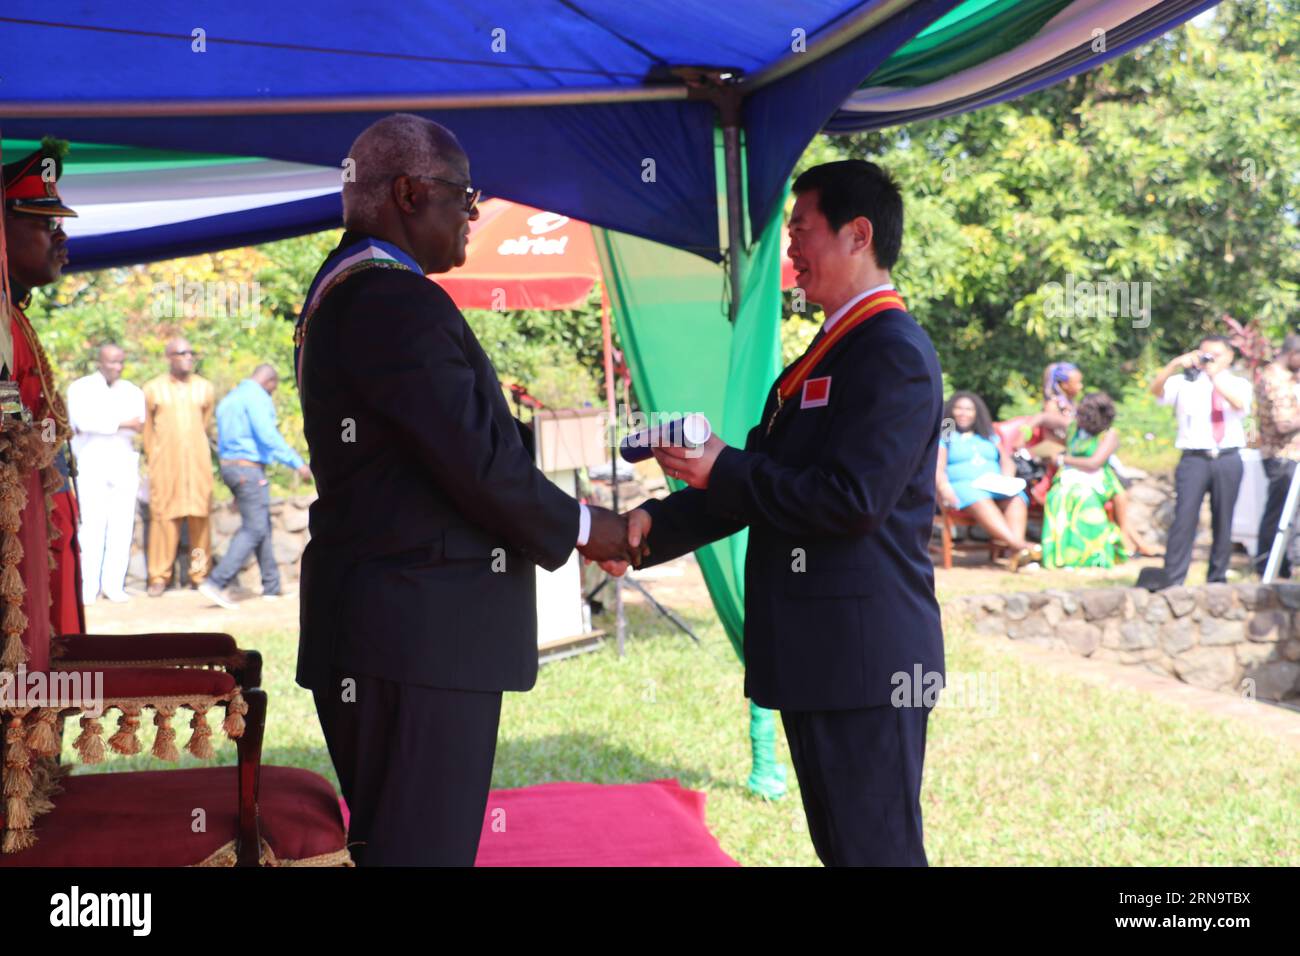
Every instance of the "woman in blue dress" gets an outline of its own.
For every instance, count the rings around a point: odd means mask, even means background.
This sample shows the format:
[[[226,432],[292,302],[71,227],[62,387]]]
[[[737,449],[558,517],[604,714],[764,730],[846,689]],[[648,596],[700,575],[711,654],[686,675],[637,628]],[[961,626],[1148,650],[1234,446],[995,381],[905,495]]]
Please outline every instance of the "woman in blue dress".
[[[1028,516],[1028,497],[1023,491],[1011,496],[976,487],[975,481],[983,475],[996,474],[1015,477],[1015,469],[1011,453],[1003,453],[987,407],[980,397],[968,391],[956,391],[945,405],[943,428],[938,455],[936,484],[939,501],[944,507],[967,514],[994,539],[1005,543],[1016,552],[1011,565],[1016,570],[1029,561],[1040,560],[1041,550],[1025,538]]]

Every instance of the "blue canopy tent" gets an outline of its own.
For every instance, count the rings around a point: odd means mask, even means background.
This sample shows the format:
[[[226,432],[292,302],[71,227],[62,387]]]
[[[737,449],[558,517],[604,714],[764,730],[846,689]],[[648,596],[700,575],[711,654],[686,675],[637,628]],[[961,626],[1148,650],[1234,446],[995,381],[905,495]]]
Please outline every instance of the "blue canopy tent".
[[[453,128],[471,158],[474,183],[487,192],[681,250],[697,264],[726,262],[733,335],[722,337],[717,366],[728,384],[770,380],[779,366],[778,312],[744,305],[769,301],[746,263],[772,263],[789,173],[815,133],[876,129],[970,110],[1032,92],[1122,54],[1213,6],[1218,0],[850,0],[757,0],[729,5],[663,0],[487,0],[372,5],[234,0],[200,12],[177,0],[124,0],[107,9],[9,0],[0,15],[0,133],[28,140],[45,135],[128,148],[99,153],[100,167],[81,179],[77,149],[70,159],[64,195],[84,213],[102,204],[104,215],[83,220],[70,248],[74,268],[100,268],[256,243],[339,226],[339,165],[356,134],[377,117],[399,110],[422,114]],[[701,561],[730,637],[738,644],[741,543]],[[653,288],[630,272],[606,278],[621,290],[614,310],[624,342],[636,338],[634,302],[651,311]],[[729,397],[719,434],[733,443],[744,436],[763,393]],[[636,375],[638,394],[652,407],[668,383],[649,354]],[[713,411],[714,392],[684,395],[678,382],[666,406]],[[188,165],[140,154],[143,149],[227,155]],[[626,271],[629,255],[607,242],[609,269]],[[685,318],[718,319],[717,302]],[[759,792],[780,792],[772,779]],[[124,200],[128,181],[138,201]]]
[[[179,0],[130,0],[109,6],[9,0],[0,16],[0,122],[6,135],[256,157],[337,168],[357,132],[379,115],[401,109],[428,115],[454,129],[472,158],[474,178],[487,192],[716,259],[768,223],[794,163],[816,131],[871,129],[961,111],[1015,97],[1091,68],[1213,6],[1213,0],[802,0],[796,11],[784,0],[753,0],[735,5],[609,0],[476,0],[472,3],[345,4],[235,0],[201,11]],[[330,204],[315,198],[173,223],[154,235],[125,236],[117,257],[101,242],[72,251],[82,267],[161,258],[280,237],[338,224]],[[724,131],[727,206],[737,214],[720,218],[713,159],[715,125]],[[747,198],[742,195],[742,151],[747,160]]]

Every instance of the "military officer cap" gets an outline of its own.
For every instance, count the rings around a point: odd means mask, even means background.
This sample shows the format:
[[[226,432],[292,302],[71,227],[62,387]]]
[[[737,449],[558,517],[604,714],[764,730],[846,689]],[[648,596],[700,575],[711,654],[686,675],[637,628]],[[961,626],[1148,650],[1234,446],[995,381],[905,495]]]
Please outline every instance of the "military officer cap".
[[[38,149],[25,157],[3,165],[2,174],[4,203],[7,210],[27,215],[55,217],[74,217],[79,215],[64,203],[58,193],[56,184],[62,173],[62,158],[69,145],[64,141],[46,138]]]

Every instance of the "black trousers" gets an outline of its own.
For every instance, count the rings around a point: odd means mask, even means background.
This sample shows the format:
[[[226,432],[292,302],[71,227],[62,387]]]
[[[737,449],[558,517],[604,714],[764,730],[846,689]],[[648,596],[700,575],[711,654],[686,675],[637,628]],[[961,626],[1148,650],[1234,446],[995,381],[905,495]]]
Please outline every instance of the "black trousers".
[[[1174,519],[1168,535],[1164,568],[1166,586],[1183,585],[1190,563],[1201,505],[1207,490],[1210,496],[1212,540],[1207,577],[1207,582],[1225,582],[1230,561],[1232,517],[1243,473],[1243,466],[1239,454],[1222,455],[1212,458],[1185,453],[1181,457],[1175,473],[1176,498]]]
[[[476,856],[488,798],[502,698],[502,694],[428,688],[357,675],[337,674],[329,689],[313,691],[326,742],[350,813],[348,844],[357,866],[472,866]],[[356,682],[354,700],[345,699],[343,681],[350,676]]]
[[[923,844],[920,794],[929,708],[883,706],[854,710],[832,711],[782,711],[782,719],[799,783],[809,831],[816,853],[825,866],[927,866]]]
[[[1255,565],[1258,573],[1262,576],[1266,568],[1272,546],[1280,523],[1285,501],[1296,466],[1296,461],[1279,458],[1269,458],[1261,462],[1268,481],[1268,493],[1259,528]],[[1291,564],[1284,551],[1278,574],[1288,579],[1291,575]]]

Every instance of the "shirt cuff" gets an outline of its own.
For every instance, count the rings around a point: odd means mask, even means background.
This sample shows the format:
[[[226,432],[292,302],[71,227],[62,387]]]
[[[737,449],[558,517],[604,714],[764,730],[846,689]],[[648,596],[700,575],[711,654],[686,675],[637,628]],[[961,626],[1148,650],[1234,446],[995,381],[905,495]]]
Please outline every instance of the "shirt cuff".
[[[591,520],[590,512],[586,504],[579,503],[580,511],[580,518],[577,543],[578,548],[586,545],[589,537]]]

